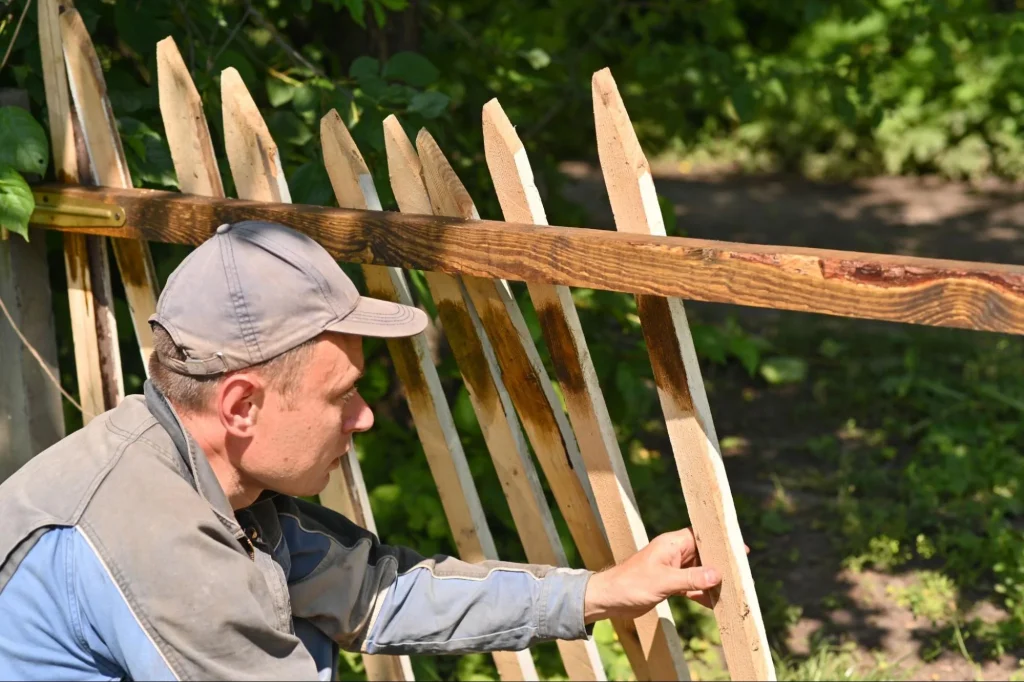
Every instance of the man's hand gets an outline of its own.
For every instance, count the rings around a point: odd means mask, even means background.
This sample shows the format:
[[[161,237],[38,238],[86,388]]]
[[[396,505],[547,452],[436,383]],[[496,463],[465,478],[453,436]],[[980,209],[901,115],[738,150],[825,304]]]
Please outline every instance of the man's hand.
[[[640,616],[670,596],[682,594],[708,607],[712,606],[709,590],[721,582],[721,574],[712,567],[701,566],[692,529],[685,529],[663,534],[655,538],[644,548],[622,563],[592,576],[588,584],[585,597],[584,618],[587,624],[613,616],[632,618]]]

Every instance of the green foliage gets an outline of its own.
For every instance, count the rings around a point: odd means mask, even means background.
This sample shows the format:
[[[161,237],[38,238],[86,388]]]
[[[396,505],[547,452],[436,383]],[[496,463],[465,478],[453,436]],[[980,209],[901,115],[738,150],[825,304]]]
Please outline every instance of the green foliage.
[[[28,221],[34,209],[35,204],[31,189],[20,174],[13,167],[3,165],[0,169],[0,226],[6,229],[19,234],[28,240]]]
[[[951,620],[957,612],[958,590],[953,581],[941,573],[934,571],[921,571],[909,586],[890,586],[886,592],[895,598],[900,605],[908,607],[915,616],[927,619],[933,623],[942,623]]]
[[[35,201],[30,188],[22,174],[42,175],[47,170],[49,155],[49,148],[46,135],[41,125],[23,108],[12,106],[0,107],[0,227],[16,233],[28,240],[28,221],[35,207]]]
[[[21,173],[42,175],[46,172],[49,156],[49,149],[47,137],[40,123],[34,119],[29,112],[19,107],[7,106],[0,108],[0,167],[7,166]]]
[[[811,654],[802,660],[776,659],[776,667],[777,677],[780,682],[819,682],[845,680],[869,682],[887,680],[907,679],[907,672],[897,669],[883,661],[859,662],[849,647],[839,647],[827,644],[821,644]]]

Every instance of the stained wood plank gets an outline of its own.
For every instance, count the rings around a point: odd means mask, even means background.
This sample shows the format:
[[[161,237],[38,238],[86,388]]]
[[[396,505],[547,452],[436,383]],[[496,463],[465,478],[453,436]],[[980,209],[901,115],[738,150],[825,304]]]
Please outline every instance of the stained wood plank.
[[[464,290],[492,344],[497,362],[511,397],[585,566],[592,570],[601,570],[615,562],[597,510],[591,488],[574,435],[565,417],[518,306],[505,281],[463,276]],[[426,131],[420,131],[417,143],[432,209],[437,214],[475,220],[479,218],[474,203],[434,140]],[[611,621],[636,674],[642,678],[651,675],[634,622],[616,618]]]
[[[583,472],[583,464],[574,435],[562,411],[522,315],[505,281],[464,276],[463,281],[493,348],[506,385],[527,434],[585,563],[596,569],[606,568],[613,560],[602,527],[595,513],[589,483]],[[473,202],[433,138],[424,130],[417,136],[417,146],[432,207],[436,215],[475,219],[479,218]]]
[[[423,334],[409,339],[388,340],[388,344],[398,374],[406,389],[409,405],[461,557],[467,561],[496,560],[498,556],[438,375]],[[380,202],[369,171],[362,156],[337,113],[332,110],[321,123],[325,162],[340,206],[380,210]],[[364,266],[368,290],[372,295],[408,305],[414,304],[404,276],[399,269],[376,266]],[[536,672],[529,652],[497,652],[494,658],[503,679],[536,678]],[[559,642],[560,647],[568,645],[572,654],[582,647]],[[587,668],[588,679],[604,679]]]
[[[427,272],[425,276],[445,332],[463,377],[517,529],[530,561],[565,566],[567,561],[517,417],[497,364],[492,346],[464,289],[461,279],[439,273]],[[391,183],[401,211],[432,212],[417,154],[397,119],[391,116],[383,123]]]
[[[159,105],[167,139],[175,169],[180,190],[185,193],[224,198],[225,193],[208,124],[201,99],[173,37],[167,37],[157,43],[157,65]]]
[[[239,195],[251,199],[286,202],[290,200],[289,190],[280,163],[278,150],[260,113],[236,70],[230,67],[222,73],[221,79],[225,142],[233,179]],[[341,461],[341,467],[331,472],[327,488],[321,495],[321,503],[345,515],[360,525],[375,532],[376,527],[356,451],[354,446]],[[409,657],[363,655],[368,678],[372,680],[414,680]],[[206,164],[205,169],[195,175],[208,178],[216,171],[209,166],[216,161],[211,155],[191,153],[185,144],[178,148],[194,162]],[[179,72],[175,81],[182,83],[186,74]],[[182,120],[186,122],[199,120],[193,116]],[[168,66],[172,66],[174,60],[168,60]]]
[[[213,234],[210,225],[246,219],[277,220],[314,237],[339,260],[497,279],[510,279],[848,317],[1019,334],[1024,333],[1024,266],[793,247],[764,245],[490,221],[469,221],[422,215],[211,199],[154,190],[115,190],[39,184],[37,190],[107,202],[127,210],[127,224],[117,228],[62,228],[34,223],[38,227],[105,236],[114,235],[180,244],[198,244]]]
[[[101,353],[101,341],[98,335],[97,308],[93,293],[93,277],[102,275],[89,266],[88,241],[105,243],[105,237],[66,233],[62,236],[77,383],[84,424],[109,407],[104,401],[104,384],[116,396],[122,383],[120,376],[120,362],[113,369],[113,374],[105,378],[102,370],[101,355],[109,356],[110,347],[116,347],[116,334],[101,339],[109,352]],[[56,179],[60,182],[79,183],[75,128],[64,58],[59,16],[62,7],[69,7],[72,3],[59,0],[39,0],[37,7],[39,39],[53,161]],[[109,322],[114,321],[110,310],[104,310]]]
[[[97,184],[111,187],[132,188],[132,184],[113,112],[108,99],[104,77],[90,37],[78,12],[67,8],[60,16],[61,31],[71,93],[95,178]],[[147,320],[155,312],[159,286],[148,244],[139,240],[116,238],[111,241],[145,368],[152,349],[152,332]]]
[[[568,287],[529,281],[528,286],[564,397],[570,420],[575,431],[599,512],[616,562],[623,562],[648,543],[648,537],[641,518],[574,302]],[[495,98],[483,107],[483,132],[486,159],[505,220],[518,223],[547,224],[543,203],[536,187],[526,150],[498,102]],[[663,602],[635,622],[646,660],[646,672],[638,671],[638,679],[689,679],[689,674],[670,608]]]
[[[386,340],[396,371],[405,388],[412,416],[434,478],[460,555],[463,559],[474,562],[496,557],[496,551],[456,428],[424,335],[420,334],[411,338]],[[349,208],[380,210],[380,202],[368,167],[337,112],[332,110],[321,120],[321,137],[325,162],[339,205]],[[377,266],[363,266],[369,295],[410,306],[414,305],[405,277],[399,269]]]
[[[458,278],[440,273],[426,272],[425,276],[446,336],[463,378],[517,530],[529,560],[552,565],[565,564],[565,558],[510,400],[495,363],[492,349]],[[384,122],[384,135],[388,161],[390,183],[401,211],[428,215],[432,212],[418,157],[397,118],[390,116]],[[525,675],[532,679],[538,679],[533,661],[520,654],[518,659],[494,657],[502,678]],[[570,651],[562,654],[567,668],[573,667],[571,676],[578,671],[572,666],[577,657]]]
[[[723,577],[722,585],[711,593],[728,669],[733,679],[775,679],[775,672],[735,509],[683,304],[679,299],[643,295],[637,297],[638,310],[686,502],[702,561],[719,569]],[[594,73],[592,88],[599,156],[618,231],[664,236],[665,231],[650,169],[609,69]]]

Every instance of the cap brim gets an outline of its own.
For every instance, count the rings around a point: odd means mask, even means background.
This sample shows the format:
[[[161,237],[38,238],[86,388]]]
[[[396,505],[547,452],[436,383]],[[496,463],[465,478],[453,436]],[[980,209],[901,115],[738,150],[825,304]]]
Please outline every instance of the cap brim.
[[[420,309],[383,300],[365,297],[361,297],[354,310],[344,318],[326,327],[327,331],[363,336],[385,338],[396,338],[413,336],[425,330],[429,320],[427,315]]]

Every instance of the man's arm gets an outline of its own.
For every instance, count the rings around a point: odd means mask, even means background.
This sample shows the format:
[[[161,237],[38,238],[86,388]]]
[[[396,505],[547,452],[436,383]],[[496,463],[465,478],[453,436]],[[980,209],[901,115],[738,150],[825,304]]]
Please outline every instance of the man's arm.
[[[600,572],[490,561],[473,565],[450,557],[426,558],[407,548],[382,545],[371,533],[327,508],[279,495],[275,499],[290,555],[289,588],[295,616],[309,621],[344,648],[369,653],[404,654],[520,650],[536,642],[554,639],[572,640],[588,637],[594,621],[612,616],[637,617],[672,595],[682,595],[710,607],[721,579],[715,568],[701,566],[693,533],[689,528],[660,535],[623,563]]]
[[[376,654],[431,654],[524,649],[537,642],[555,639],[571,640],[588,637],[589,629],[584,620],[585,597],[591,571],[492,561],[472,564],[447,556],[426,558],[407,548],[383,545],[369,532],[329,509],[280,495],[275,500],[291,559],[288,580],[294,616],[307,619],[344,648]]]

